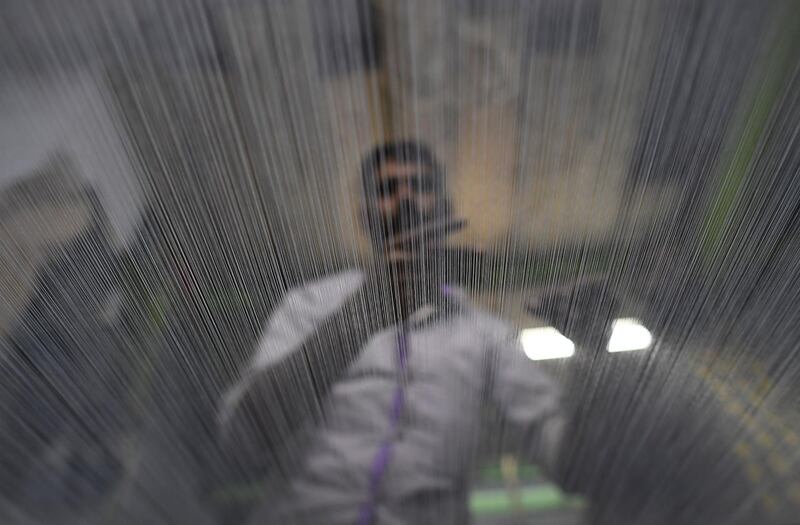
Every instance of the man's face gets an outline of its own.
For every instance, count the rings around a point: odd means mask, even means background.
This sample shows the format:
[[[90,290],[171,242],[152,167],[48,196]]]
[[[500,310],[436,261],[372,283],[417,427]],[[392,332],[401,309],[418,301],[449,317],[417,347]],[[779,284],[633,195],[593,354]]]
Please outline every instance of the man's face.
[[[378,233],[388,251],[397,250],[391,246],[397,240],[436,219],[441,210],[442,197],[439,193],[438,182],[430,169],[413,162],[407,163],[391,161],[384,164],[377,173],[375,180],[376,187],[373,200],[370,205],[377,223],[371,227],[380,229]]]

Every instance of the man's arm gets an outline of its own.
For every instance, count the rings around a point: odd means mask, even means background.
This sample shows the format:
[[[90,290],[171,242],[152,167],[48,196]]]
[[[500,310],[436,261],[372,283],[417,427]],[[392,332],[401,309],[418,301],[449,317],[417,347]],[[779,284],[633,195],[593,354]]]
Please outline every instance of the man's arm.
[[[522,454],[542,467],[554,478],[560,477],[559,469],[561,446],[566,420],[561,391],[557,384],[541,370],[539,366],[525,355],[518,339],[514,333],[509,333],[497,339],[490,352],[490,396],[500,411],[506,422],[523,435],[524,443]]]
[[[380,297],[369,283],[362,283],[344,302],[339,308],[312,327],[297,327],[309,315],[297,306],[297,297],[289,296],[273,317],[269,327],[260,344],[262,350],[274,345],[274,359],[266,359],[259,354],[238,385],[227,394],[220,415],[222,437],[225,448],[245,457],[266,457],[280,465],[298,428],[310,421],[320,422],[322,415],[322,404],[329,390],[356,358],[373,333],[388,322]]]

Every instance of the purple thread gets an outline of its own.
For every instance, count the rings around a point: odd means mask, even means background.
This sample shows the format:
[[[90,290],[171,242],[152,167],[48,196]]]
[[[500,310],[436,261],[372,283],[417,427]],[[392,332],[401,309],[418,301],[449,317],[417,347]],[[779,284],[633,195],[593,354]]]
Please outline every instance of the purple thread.
[[[400,327],[397,342],[397,354],[399,373],[398,378],[399,382],[395,390],[390,413],[389,432],[387,436],[383,441],[374,459],[370,470],[368,496],[367,500],[360,510],[357,525],[369,525],[373,522],[375,515],[376,501],[382,480],[390,463],[394,437],[402,414],[405,402],[405,388],[404,384],[408,353],[408,343],[405,324]]]

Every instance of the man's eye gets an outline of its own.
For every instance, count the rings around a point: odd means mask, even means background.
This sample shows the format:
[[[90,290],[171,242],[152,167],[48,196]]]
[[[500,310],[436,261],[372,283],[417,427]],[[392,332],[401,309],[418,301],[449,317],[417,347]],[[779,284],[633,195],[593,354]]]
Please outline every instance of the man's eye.
[[[377,185],[377,193],[378,197],[388,197],[392,196],[396,193],[397,187],[396,181],[390,180],[384,182]]]

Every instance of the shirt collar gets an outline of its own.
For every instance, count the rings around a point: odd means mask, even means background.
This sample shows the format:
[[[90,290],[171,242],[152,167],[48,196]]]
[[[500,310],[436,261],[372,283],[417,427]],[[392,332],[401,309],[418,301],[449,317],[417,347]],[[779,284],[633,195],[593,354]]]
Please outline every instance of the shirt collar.
[[[438,304],[430,303],[426,303],[419,307],[408,317],[407,322],[409,328],[414,329],[421,328],[435,321],[447,318],[461,309],[461,298],[460,294],[453,293],[451,287],[443,288],[442,299]]]

